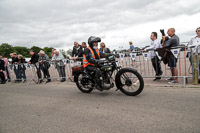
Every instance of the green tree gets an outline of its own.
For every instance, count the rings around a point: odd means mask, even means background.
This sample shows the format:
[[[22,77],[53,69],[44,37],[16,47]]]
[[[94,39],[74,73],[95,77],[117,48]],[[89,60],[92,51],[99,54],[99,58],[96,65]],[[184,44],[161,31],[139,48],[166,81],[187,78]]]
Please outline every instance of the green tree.
[[[59,51],[63,54],[64,58],[66,58],[66,53],[64,49],[60,49]]]
[[[0,54],[6,56],[4,57],[10,58],[10,53],[14,52],[13,51],[13,49],[12,45],[10,45],[7,43],[2,43],[0,46]]]
[[[70,56],[72,55],[72,49],[68,49],[67,51],[67,55]]]
[[[25,57],[30,57],[29,50],[27,47],[16,46],[14,47],[13,48],[14,52],[17,52],[15,53],[20,54],[24,56]]]
[[[43,49],[46,54],[50,57],[51,57],[52,51],[52,49],[55,49],[52,47],[44,47]]]
[[[43,49],[37,46],[33,46],[29,49],[34,50],[35,53],[39,53],[40,49],[41,50]]]

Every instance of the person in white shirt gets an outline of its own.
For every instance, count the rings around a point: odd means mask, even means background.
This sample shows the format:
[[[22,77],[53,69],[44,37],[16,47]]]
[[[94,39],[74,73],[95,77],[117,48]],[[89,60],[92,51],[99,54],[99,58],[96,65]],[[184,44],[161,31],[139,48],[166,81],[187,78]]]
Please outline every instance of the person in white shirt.
[[[200,28],[199,26],[196,30],[196,32],[197,36],[191,39],[188,45],[188,47],[192,49],[193,53],[196,53],[198,51],[198,54],[200,54]],[[190,52],[188,53],[188,57],[190,60],[191,63],[191,57],[192,57]],[[197,49],[198,47],[198,50]]]
[[[188,45],[189,48],[191,48],[193,53],[190,53],[189,51],[188,55],[191,65],[192,63],[192,57],[194,59],[192,56],[192,54],[196,56],[197,53],[198,55],[198,59],[200,63],[200,27],[199,26],[196,30],[196,32],[197,36],[191,39]],[[199,71],[200,69],[200,64],[199,65]],[[193,64],[195,62],[193,59]],[[200,84],[200,79],[199,82]]]
[[[149,51],[149,55],[151,59],[152,64],[156,74],[155,76],[157,77],[152,81],[160,80],[161,79],[160,75],[161,76],[163,72],[162,73],[160,62],[161,64],[161,62],[157,55],[156,54],[155,50],[158,48],[161,48],[162,47],[160,42],[161,41],[157,40],[157,34],[156,32],[152,32],[150,38],[152,41],[151,40],[151,45],[144,50],[145,51]]]

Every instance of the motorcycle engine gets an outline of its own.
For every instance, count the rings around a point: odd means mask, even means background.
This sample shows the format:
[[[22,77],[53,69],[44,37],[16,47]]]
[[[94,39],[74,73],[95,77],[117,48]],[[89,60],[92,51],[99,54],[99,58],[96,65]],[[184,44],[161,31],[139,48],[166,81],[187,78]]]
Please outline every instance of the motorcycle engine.
[[[107,83],[103,83],[103,89],[105,90],[109,90],[111,87],[111,85]]]
[[[85,87],[87,88],[90,87],[94,87],[94,86],[91,79],[89,77],[85,76],[83,76],[81,80],[81,84]]]

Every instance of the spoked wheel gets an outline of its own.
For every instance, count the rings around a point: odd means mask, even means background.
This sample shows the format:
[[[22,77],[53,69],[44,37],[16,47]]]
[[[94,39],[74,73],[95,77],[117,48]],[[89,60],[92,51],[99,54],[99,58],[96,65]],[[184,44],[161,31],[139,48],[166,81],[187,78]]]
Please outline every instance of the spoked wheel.
[[[144,87],[144,82],[142,77],[135,69],[129,68],[121,68],[123,69],[119,70],[116,76],[115,80],[117,88],[119,89],[125,94],[129,96],[135,96],[141,93]]]
[[[94,86],[93,85],[92,80],[85,76],[83,76],[83,73],[79,73],[77,76],[78,80],[77,79],[78,83],[77,81],[76,84],[80,91],[82,91],[84,93],[90,93],[93,89]]]

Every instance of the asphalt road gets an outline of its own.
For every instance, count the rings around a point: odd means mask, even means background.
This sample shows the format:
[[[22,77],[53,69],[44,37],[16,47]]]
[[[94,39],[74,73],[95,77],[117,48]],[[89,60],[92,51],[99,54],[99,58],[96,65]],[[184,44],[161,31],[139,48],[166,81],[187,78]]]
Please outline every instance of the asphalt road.
[[[51,83],[46,85],[24,84],[18,84],[0,85],[0,133],[200,133],[200,88],[179,88],[173,87],[169,88],[165,87],[161,87],[145,86],[144,91],[139,96],[133,97],[127,96],[118,91],[116,92],[113,90],[103,92],[99,92],[96,90],[89,94],[82,93],[72,84],[59,84]]]

